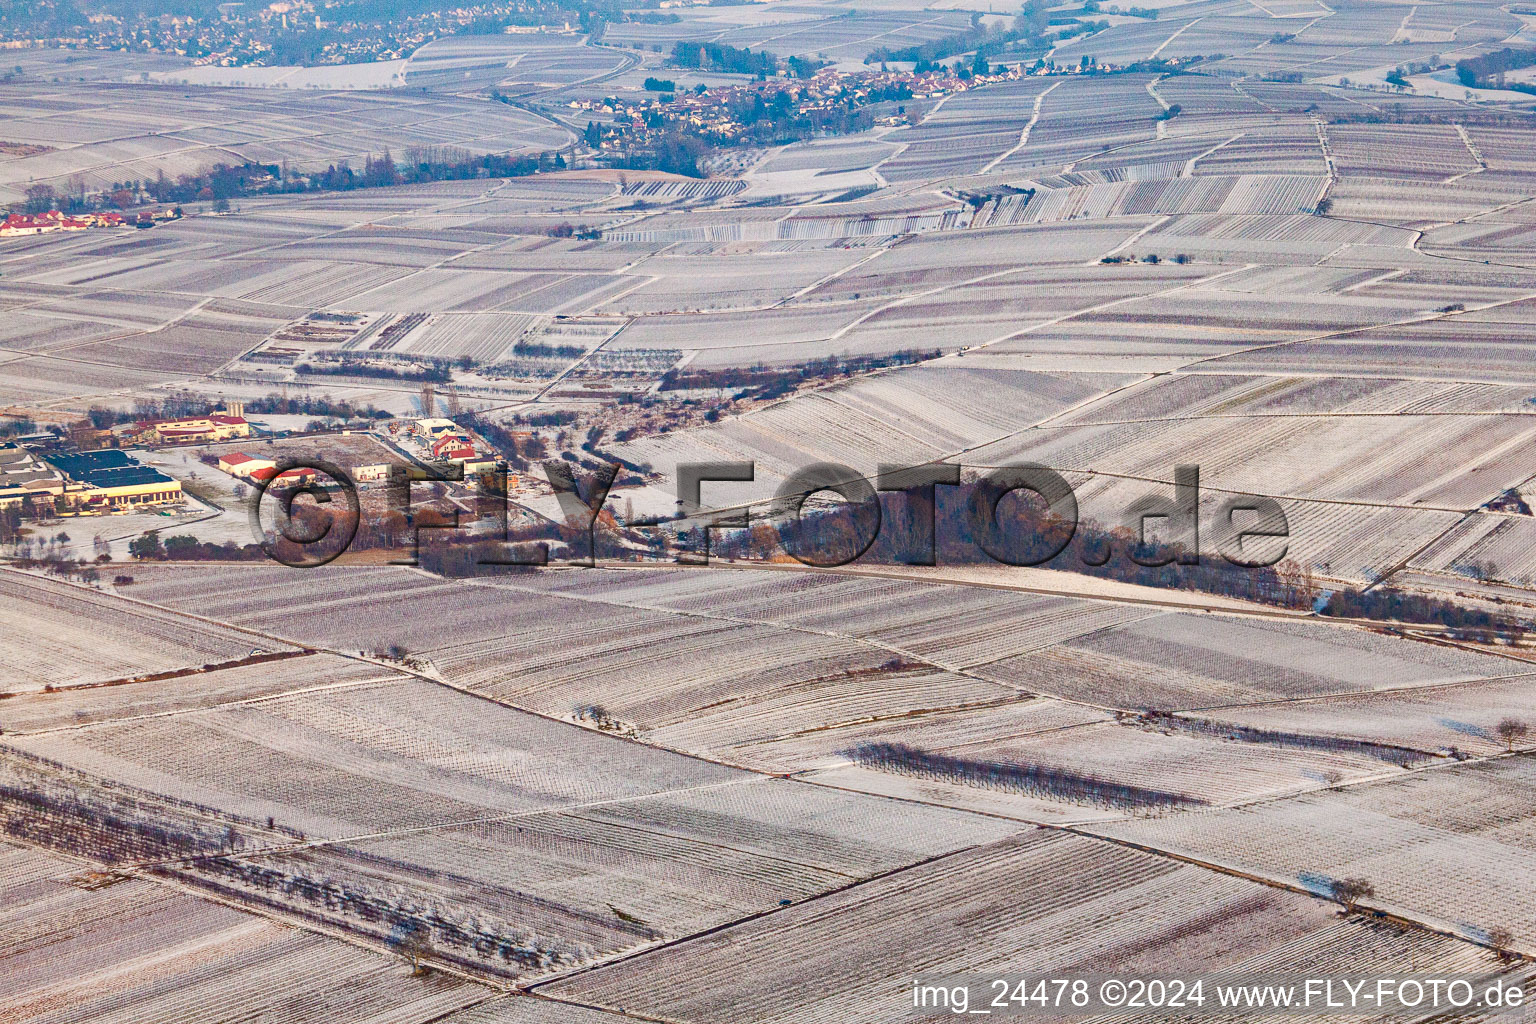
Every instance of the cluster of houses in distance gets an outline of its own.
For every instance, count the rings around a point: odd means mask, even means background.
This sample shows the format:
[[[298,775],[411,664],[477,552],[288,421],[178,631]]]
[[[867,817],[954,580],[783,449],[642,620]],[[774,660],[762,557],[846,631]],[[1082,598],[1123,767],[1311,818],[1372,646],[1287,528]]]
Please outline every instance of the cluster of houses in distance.
[[[129,218],[116,211],[84,212],[72,215],[53,209],[34,214],[12,213],[0,222],[0,237],[10,237],[42,234],[57,231],[83,231],[93,228],[152,227],[158,222],[178,219],[183,215],[178,207],[169,210],[142,211]]]
[[[234,401],[203,415],[137,421],[93,433],[89,441],[61,446],[54,437],[43,435],[0,442],[0,509],[16,507],[27,517],[125,512],[136,506],[180,503],[185,499],[180,482],[136,459],[127,449],[224,444],[254,437],[259,433],[245,417],[243,403]],[[466,481],[497,468],[499,457],[482,441],[449,418],[426,418],[405,422],[395,421],[375,436],[419,464],[449,471],[460,467]],[[236,450],[208,456],[206,460],[230,476],[260,486],[297,486],[314,478],[314,470],[300,467],[277,473],[281,460]],[[389,478],[389,461],[346,466],[346,471],[359,483],[382,482]],[[89,443],[97,450],[79,450]]]

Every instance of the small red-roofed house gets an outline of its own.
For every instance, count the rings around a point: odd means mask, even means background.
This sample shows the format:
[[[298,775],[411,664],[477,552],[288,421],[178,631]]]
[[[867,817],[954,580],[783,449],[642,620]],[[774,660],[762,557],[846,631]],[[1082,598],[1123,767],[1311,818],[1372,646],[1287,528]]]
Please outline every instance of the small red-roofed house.
[[[239,452],[225,454],[219,458],[219,469],[233,476],[250,478],[254,472],[264,469],[271,469],[275,468],[275,462],[270,459],[252,456]]]
[[[297,467],[278,474],[274,465],[253,470],[248,477],[258,483],[266,483],[271,480],[271,487],[278,488],[298,486],[311,481],[317,476],[316,471],[307,467]]]

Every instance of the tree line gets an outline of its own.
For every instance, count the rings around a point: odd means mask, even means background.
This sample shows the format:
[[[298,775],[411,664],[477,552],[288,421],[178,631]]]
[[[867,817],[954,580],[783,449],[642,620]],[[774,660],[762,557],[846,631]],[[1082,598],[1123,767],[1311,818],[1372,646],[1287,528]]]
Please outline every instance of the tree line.
[[[1506,48],[1495,52],[1458,61],[1455,66],[1458,81],[1467,88],[1488,88],[1509,89],[1536,94],[1536,85],[1524,82],[1507,82],[1506,77],[1507,72],[1536,65],[1536,50]]]
[[[889,367],[907,365],[940,357],[941,350],[907,349],[885,354],[848,357],[830,356],[795,364],[776,366],[757,364],[747,367],[725,367],[717,369],[686,368],[669,370],[662,378],[658,390],[667,391],[713,389],[728,390],[745,390],[752,399],[765,400],[788,394],[801,384],[814,381],[830,381]]]
[[[764,51],[757,52],[724,44],[707,42],[679,41],[674,46],[670,56],[671,63],[676,67],[765,77],[778,74],[779,60],[774,54]]]
[[[1206,805],[1207,801],[1187,795],[1103,779],[1092,775],[1036,764],[1018,764],[962,758],[924,751],[901,743],[869,742],[839,753],[860,765],[887,772],[1021,794],[1056,801],[1136,811],[1196,808]]]
[[[26,207],[33,213],[56,207],[66,212],[82,212],[114,206],[125,209],[137,203],[139,187],[157,203],[176,204],[211,202],[217,210],[227,208],[229,200],[247,196],[354,190],[441,181],[525,176],[566,168],[565,156],[555,151],[535,155],[504,153],[478,154],[450,147],[427,147],[410,150],[398,163],[388,150],[378,156],[368,156],[361,171],[342,160],[321,171],[298,173],[279,165],[250,162],[235,165],[220,163],[200,173],[167,177],[162,170],[154,179],[116,184],[99,195],[91,196],[79,191],[58,195],[50,185],[38,185],[35,196],[29,191]]]

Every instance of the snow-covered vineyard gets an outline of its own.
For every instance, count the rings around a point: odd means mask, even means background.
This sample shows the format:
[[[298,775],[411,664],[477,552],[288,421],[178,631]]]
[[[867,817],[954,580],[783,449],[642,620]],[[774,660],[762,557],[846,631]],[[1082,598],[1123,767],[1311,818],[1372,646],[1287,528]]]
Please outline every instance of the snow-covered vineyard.
[[[126,50],[12,38],[29,5],[1,16],[0,316],[0,1023],[16,1024],[940,1024],[956,1007],[918,1004],[922,984],[1003,977],[1460,977],[1536,990],[1536,12],[1496,0],[1141,0],[1140,4],[821,0],[390,7],[400,38],[372,40],[374,4],[194,4],[162,19],[116,0],[80,0],[80,38],[146,25]],[[319,569],[278,565],[254,487],[320,503],[290,459],[326,461],[359,483],[363,523],[349,552]],[[878,541],[845,565],[802,563],[786,483],[814,465],[839,478],[885,479]],[[1061,527],[1021,488],[986,506],[977,479],[1025,463],[1069,485],[1076,526],[1057,557],[1021,566],[988,544],[1014,525]],[[313,68],[164,48],[179,33],[294,38],[334,49]],[[1315,1013],[1077,1006],[1058,1019],[1106,1024],[1302,1021]],[[1349,1024],[1536,1021],[1536,1010],[1415,1006],[1336,1014]],[[700,502],[745,513],[747,526],[689,530],[682,467],[713,463]],[[553,482],[570,473],[584,496],[605,466],[619,467],[593,512],[594,565],[577,564],[584,524]],[[548,546],[549,565],[485,566],[500,537]],[[836,544],[860,532],[820,493],[808,533]],[[890,489],[904,467],[953,470],[962,487]],[[152,500],[102,499],[149,478]],[[390,480],[418,469],[404,506]],[[1254,541],[1273,564],[1241,564]]]

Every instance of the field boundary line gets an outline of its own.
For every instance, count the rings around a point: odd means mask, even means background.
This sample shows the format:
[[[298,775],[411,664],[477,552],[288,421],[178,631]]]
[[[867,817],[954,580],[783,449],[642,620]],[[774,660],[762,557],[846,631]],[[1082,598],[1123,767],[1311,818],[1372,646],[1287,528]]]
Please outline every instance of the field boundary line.
[[[1026,145],[1033,128],[1040,118],[1045,98],[1063,83],[1064,79],[1055,82],[1038,94],[1034,98],[1032,115],[1021,130],[1018,143],[995,158],[974,174],[988,174],[998,165],[1019,151]]]

